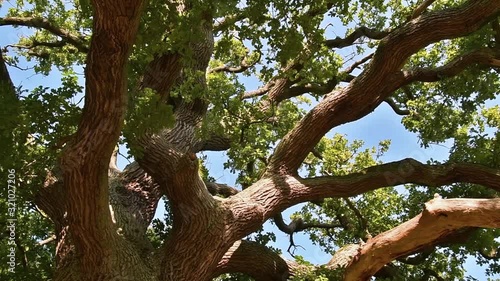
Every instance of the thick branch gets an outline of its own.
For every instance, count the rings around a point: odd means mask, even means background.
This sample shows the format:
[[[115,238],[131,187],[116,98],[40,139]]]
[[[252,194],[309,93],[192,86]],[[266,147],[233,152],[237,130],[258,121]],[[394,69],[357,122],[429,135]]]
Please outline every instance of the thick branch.
[[[236,189],[225,184],[221,184],[212,182],[205,182],[205,184],[210,194],[214,196],[219,196],[228,197],[237,194],[239,191]]]
[[[44,18],[30,17],[7,17],[3,18],[0,18],[0,26],[9,25],[30,27],[43,29],[48,31],[53,34],[62,38],[69,43],[77,48],[80,52],[87,53],[89,50],[85,41],[81,35],[79,36],[73,34],[69,31],[61,28],[55,25],[48,20]]]
[[[333,127],[360,119],[374,110],[380,103],[401,86],[400,79],[394,76],[409,57],[417,51],[431,43],[445,39],[458,37],[466,35],[478,29],[499,13],[500,7],[500,2],[496,0],[484,0],[482,1],[470,1],[458,8],[453,8],[443,11],[429,13],[413,20],[392,32],[383,39],[369,64],[361,74],[350,83],[350,85],[329,95],[303,118],[278,146],[269,166],[269,172],[289,173],[294,174],[313,146]]]
[[[287,280],[292,274],[294,268],[298,266],[295,263],[285,260],[276,253],[266,247],[255,242],[245,241],[236,241],[233,245],[227,252],[219,263],[216,271],[213,276],[214,277],[224,273],[233,273],[238,272],[246,274],[252,277],[257,281],[266,281]]]
[[[457,163],[453,163],[438,165],[433,165],[423,164],[413,159],[409,158],[403,160],[375,166],[368,168],[361,172],[343,176],[332,176],[304,179],[300,181],[306,186],[307,191],[319,195],[323,192],[323,197],[348,197],[357,195],[377,188],[402,184],[411,183],[428,186],[440,186],[460,182],[478,184],[500,191],[500,170],[490,168],[477,164]]]
[[[232,205],[236,215],[234,224],[239,226],[239,231],[234,235],[246,235],[254,231],[269,218],[273,217],[286,208],[302,202],[318,200],[329,197],[349,197],[354,196],[383,187],[411,183],[428,186],[438,186],[461,182],[479,184],[500,191],[500,171],[475,164],[454,163],[439,165],[429,165],[423,164],[413,159],[405,159],[405,160],[393,162],[368,168],[360,172],[344,176],[331,176],[303,179],[296,176],[287,175],[283,176],[278,175],[260,180],[250,187],[231,197],[227,203]],[[242,201],[248,204],[241,205]]]
[[[117,236],[112,223],[109,207],[108,188],[108,170],[110,158],[121,131],[127,99],[126,82],[126,66],[129,54],[137,32],[143,1],[93,1],[94,16],[93,35],[87,59],[85,103],[76,135],[67,145],[61,158],[61,167],[63,171],[63,180],[67,197],[67,214],[70,233],[77,250],[82,257],[82,272],[89,273],[88,279],[103,279],[102,272],[108,272],[103,261],[107,253],[113,252],[113,242]],[[37,20],[33,22],[49,29],[54,28],[44,20]],[[69,38],[69,34],[63,33]]]
[[[205,139],[200,140],[195,146],[194,150],[195,152],[204,151],[224,151],[229,149],[231,145],[231,140],[227,137],[214,134]]]
[[[345,276],[345,281],[356,280],[367,280],[386,264],[398,257],[403,256],[427,245],[440,238],[440,237],[460,228],[467,227],[497,228],[500,227],[500,199],[434,199],[425,204],[424,212],[416,217],[388,231],[378,235],[362,246],[359,254],[347,268]]]
[[[414,10],[410,19],[414,19],[421,15],[435,0],[425,0],[420,4],[419,4],[415,10]]]
[[[494,67],[500,67],[500,50],[491,48],[483,48],[468,53],[461,56],[459,56],[443,66],[435,68],[428,68],[414,69],[406,71],[403,71],[404,83],[407,84],[417,81],[426,82],[433,82],[441,80],[445,78],[454,76],[458,74],[468,67],[475,64],[480,65]]]

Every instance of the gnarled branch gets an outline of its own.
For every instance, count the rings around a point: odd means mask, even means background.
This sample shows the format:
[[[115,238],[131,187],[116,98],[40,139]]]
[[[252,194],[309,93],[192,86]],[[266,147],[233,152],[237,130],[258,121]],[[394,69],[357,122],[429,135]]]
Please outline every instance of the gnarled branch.
[[[425,207],[422,213],[410,220],[390,230],[376,236],[361,247],[359,254],[348,267],[345,274],[345,281],[352,281],[367,280],[372,276],[383,266],[398,257],[423,247],[445,235],[457,229],[473,226],[473,227],[496,228],[500,227],[500,199],[433,199],[425,204]]]
[[[382,102],[396,90],[402,86],[400,79],[396,75],[408,57],[429,44],[444,39],[464,36],[478,29],[500,12],[500,2],[493,0],[485,0],[483,1],[469,1],[457,8],[453,8],[420,16],[388,34],[380,43],[369,64],[361,74],[346,87],[329,95],[306,115],[283,139],[277,147],[269,165],[269,175],[273,173],[288,174],[296,174],[299,167],[313,146],[333,127],[360,119],[370,113]]]
[[[245,241],[236,241],[226,253],[218,264],[217,269],[213,277],[217,276],[224,273],[233,273],[238,272],[246,274],[252,277],[257,281],[264,281],[287,280],[293,273],[294,268],[299,266],[293,262],[284,260],[282,257],[268,248],[255,242]]]
[[[463,55],[459,56],[443,66],[435,68],[422,68],[403,71],[404,83],[407,84],[417,81],[424,82],[433,82],[457,75],[466,68],[474,64],[493,67],[500,67],[500,50],[493,48],[484,48],[472,51]]]

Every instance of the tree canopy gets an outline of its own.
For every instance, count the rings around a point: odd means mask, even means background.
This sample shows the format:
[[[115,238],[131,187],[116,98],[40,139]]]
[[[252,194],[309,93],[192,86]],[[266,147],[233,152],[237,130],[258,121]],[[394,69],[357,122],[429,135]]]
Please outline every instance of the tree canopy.
[[[259,280],[479,280],[465,272],[466,259],[475,259],[489,277],[500,273],[500,198],[500,116],[499,95],[500,43],[500,0],[352,0],[290,1],[112,0],[88,1],[32,0],[0,2],[0,28],[6,36],[0,39],[0,170],[5,189],[0,200],[2,215],[2,280]],[[382,140],[373,148],[334,131],[336,127],[365,118],[383,104],[388,105],[407,131],[415,133],[422,148],[445,143],[451,145],[447,159],[421,162],[409,157],[385,163],[383,155],[391,150],[391,140]],[[279,254],[296,247],[293,236],[301,231],[333,258],[326,264],[313,264],[299,255],[290,260]],[[222,151],[228,160],[217,168],[237,174],[236,184],[216,181],[206,156],[205,151]],[[269,221],[290,237],[290,248],[278,250],[270,246],[277,234],[262,228]],[[120,154],[131,162],[121,171],[115,163]],[[290,218],[283,218],[282,211],[301,204]],[[34,86],[16,77],[39,76]],[[160,203],[167,211],[164,218],[154,218]]]

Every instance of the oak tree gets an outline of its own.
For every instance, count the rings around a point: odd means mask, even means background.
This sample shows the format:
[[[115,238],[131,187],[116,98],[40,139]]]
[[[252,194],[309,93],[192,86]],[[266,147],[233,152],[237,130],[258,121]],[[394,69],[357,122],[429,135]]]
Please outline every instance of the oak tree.
[[[464,259],[473,257],[492,274],[499,273],[500,177],[500,108],[491,104],[498,100],[500,56],[500,0],[426,0],[218,1],[181,0],[173,1],[114,0],[86,1],[36,0],[1,3],[1,34],[20,35],[2,39],[0,51],[1,146],[0,166],[3,184],[15,173],[15,202],[5,192],[0,203],[13,212],[2,214],[2,250],[15,254],[14,266],[5,266],[11,259],[4,254],[0,276],[22,280],[241,280],[370,280],[465,280]],[[387,103],[408,130],[417,134],[422,147],[446,142],[451,144],[448,160],[420,162],[411,158],[384,163],[381,155],[391,148],[387,139],[374,148],[365,148],[361,140],[349,141],[346,136],[332,133],[337,126],[357,121]],[[267,244],[274,236],[261,228],[267,220],[292,237],[303,230],[333,258],[325,265],[313,265],[301,258],[287,259]],[[236,187],[215,181],[206,165],[204,151],[224,151],[228,157],[223,167],[239,175]],[[24,68],[47,77],[61,77],[58,84],[25,85],[11,74]],[[121,171],[116,164],[119,145],[126,146],[131,163]],[[300,203],[304,203],[287,224],[281,212]],[[164,198],[168,212],[164,220],[155,219],[155,213]],[[10,214],[17,219],[14,230],[8,228]]]

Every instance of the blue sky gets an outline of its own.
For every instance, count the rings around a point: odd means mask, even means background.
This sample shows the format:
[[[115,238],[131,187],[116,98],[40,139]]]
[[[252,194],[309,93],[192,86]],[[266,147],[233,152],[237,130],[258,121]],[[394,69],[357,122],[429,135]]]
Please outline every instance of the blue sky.
[[[446,160],[450,144],[432,145],[425,150],[418,145],[418,140],[416,135],[405,130],[401,123],[401,117],[394,113],[390,107],[384,103],[371,114],[358,121],[337,127],[332,132],[345,134],[350,141],[357,139],[364,140],[366,147],[377,146],[380,140],[391,139],[392,143],[390,149],[384,156],[383,161],[394,161],[409,157],[425,162],[431,158],[438,160]],[[56,71],[48,77],[34,74],[31,70],[21,70],[10,67],[9,70],[15,85],[30,89],[40,85],[51,87],[56,87],[60,85],[60,74]],[[224,152],[207,152],[203,154],[208,156],[207,167],[210,171],[210,175],[219,182],[234,185],[237,176],[222,168],[226,158]],[[295,234],[295,243],[303,247],[296,250],[296,254],[301,255],[311,262],[319,264],[327,262],[331,256],[322,252],[320,248],[311,244],[306,235]],[[20,35],[26,32],[25,28],[0,27],[0,47],[10,44],[16,43]],[[289,236],[276,229],[277,241],[274,245],[281,248],[286,257],[290,257],[286,251],[289,244]],[[473,260],[468,260],[467,265],[468,273],[481,280],[484,275],[484,270],[477,266]],[[126,159],[120,158],[118,164],[121,169],[129,163]],[[285,219],[299,208],[291,208],[284,212]],[[250,90],[258,87],[253,80],[246,84]],[[161,203],[157,215],[162,218],[163,207]],[[268,222],[265,230],[275,230]],[[0,11],[0,16],[6,14],[5,6]],[[122,147],[121,152],[127,153]]]

